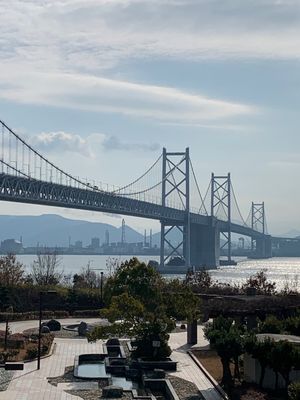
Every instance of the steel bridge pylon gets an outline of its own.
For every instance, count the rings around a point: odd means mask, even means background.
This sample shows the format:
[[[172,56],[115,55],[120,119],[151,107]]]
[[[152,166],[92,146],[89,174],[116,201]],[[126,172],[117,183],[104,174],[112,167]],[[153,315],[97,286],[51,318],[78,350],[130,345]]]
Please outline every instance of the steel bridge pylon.
[[[221,234],[226,241],[221,245],[221,250],[227,247],[227,258],[230,263],[231,259],[231,248],[232,250],[231,241],[231,177],[230,173],[224,176],[217,176],[212,172],[211,183],[211,211],[212,223],[217,212],[220,208],[224,211],[227,224],[227,232],[221,232]]]
[[[256,203],[252,202],[251,209],[251,228],[260,232],[264,234],[265,234],[265,207],[264,202],[260,203]],[[256,238],[251,237],[251,249],[253,253],[256,250],[257,246],[257,242]]]
[[[180,201],[185,212],[185,217],[183,222],[176,222],[176,223],[166,220],[161,220],[161,236],[160,259],[160,267],[163,268],[167,259],[173,256],[179,256],[184,258],[186,268],[190,268],[190,179],[189,175],[190,169],[190,165],[189,148],[186,148],[185,152],[169,152],[163,147],[162,170],[162,206],[165,207],[168,205],[168,199],[173,193],[177,194]],[[169,234],[175,229],[179,229],[182,238],[181,242],[174,244],[170,241]]]
[[[272,257],[272,243],[271,236],[267,234],[266,223],[265,206],[264,202],[260,203],[256,203],[252,202],[251,211],[251,225],[252,229],[258,231],[263,235],[260,237],[251,237],[251,244],[252,256],[256,258],[268,258]]]

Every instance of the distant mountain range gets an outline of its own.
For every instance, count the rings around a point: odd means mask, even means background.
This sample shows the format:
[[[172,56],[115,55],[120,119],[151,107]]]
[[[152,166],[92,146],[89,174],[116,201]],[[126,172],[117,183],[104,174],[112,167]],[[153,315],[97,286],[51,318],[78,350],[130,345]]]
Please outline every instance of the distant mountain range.
[[[7,239],[13,239],[20,240],[22,237],[23,247],[39,246],[60,247],[68,247],[70,238],[72,245],[77,241],[82,241],[84,246],[91,244],[91,238],[98,237],[102,244],[105,240],[105,233],[107,229],[110,237],[110,242],[121,242],[121,227],[118,228],[109,224],[101,223],[96,223],[80,220],[72,220],[56,215],[51,215],[31,216],[0,216],[0,241]],[[125,230],[126,242],[130,243],[143,242],[144,236],[140,233],[126,225]],[[153,246],[155,245],[160,246],[160,233],[153,233],[152,242]],[[172,242],[176,243],[181,239],[174,229],[174,233],[170,234],[170,238]],[[149,229],[146,234],[149,235]]]
[[[292,238],[299,237],[300,235],[300,231],[295,229],[293,229],[283,234],[279,235],[273,235],[276,236],[283,237]]]
[[[96,223],[80,220],[73,220],[57,215],[48,214],[50,215],[32,216],[14,216],[0,215],[0,241],[7,239],[11,239],[22,240],[24,247],[40,246],[59,247],[69,247],[69,237],[72,245],[77,241],[82,241],[84,246],[89,245],[93,237],[98,237],[102,244],[105,240],[105,233],[107,229],[110,237],[110,242],[121,242],[121,227],[116,227],[112,225],[98,222]],[[126,242],[131,243],[143,242],[144,236],[126,224],[125,230]],[[294,229],[284,234],[276,236],[287,237],[293,237],[300,236],[300,231]],[[175,244],[181,239],[179,233],[174,230],[170,234],[170,240]],[[152,235],[152,244],[160,247],[160,231]],[[148,229],[146,235],[150,234]],[[147,240],[149,241],[149,236],[147,236]]]

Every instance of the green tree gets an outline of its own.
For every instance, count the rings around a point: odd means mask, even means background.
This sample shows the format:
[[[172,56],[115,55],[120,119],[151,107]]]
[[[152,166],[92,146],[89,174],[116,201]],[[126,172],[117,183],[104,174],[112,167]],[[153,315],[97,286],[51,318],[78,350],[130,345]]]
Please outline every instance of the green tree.
[[[112,335],[134,337],[135,339],[136,349],[132,354],[133,358],[140,357],[144,357],[152,359],[163,359],[170,355],[171,350],[168,345],[169,333],[174,327],[174,322],[163,313],[162,310],[157,310],[157,313],[148,312],[140,301],[127,294],[129,293],[124,293],[120,295],[113,297],[109,308],[101,310],[101,317],[107,318],[111,325],[107,326],[98,326],[88,336],[89,341],[95,341],[100,338],[107,338]],[[157,347],[153,344],[155,342],[159,344]]]
[[[108,337],[113,334],[132,336],[136,337],[137,348],[133,355],[155,358],[166,358],[171,351],[168,345],[169,334],[175,326],[174,318],[193,320],[199,316],[199,301],[190,288],[177,281],[168,282],[164,281],[156,270],[135,258],[118,266],[116,271],[107,281],[105,285],[105,302],[109,306],[100,313],[111,322],[110,326],[97,328],[90,334],[90,340]]]
[[[110,304],[112,297],[117,296],[125,292],[139,301],[146,306],[146,308],[154,312],[158,304],[161,304],[162,300],[162,295],[161,290],[163,286],[163,280],[158,272],[153,268],[138,260],[138,259],[134,257],[118,266],[114,274],[108,278],[104,288],[104,296],[105,304]]]
[[[205,331],[205,335],[210,342],[211,347],[216,350],[217,353],[221,360],[223,371],[222,384],[226,390],[230,390],[234,383],[230,367],[231,360],[235,365],[235,374],[239,379],[239,370],[238,363],[239,357],[243,352],[243,338],[241,330],[233,324],[233,320],[229,318],[225,318],[221,316],[213,320],[213,323],[207,325]]]
[[[279,389],[278,388],[278,374],[280,373],[284,380],[286,389],[287,391],[290,381],[289,379],[291,370],[299,363],[299,350],[295,346],[295,345],[287,341],[279,341],[275,343],[270,356],[270,366],[273,370],[276,376],[275,386],[275,390]]]
[[[253,358],[258,360],[260,364],[261,368],[259,384],[262,389],[265,375],[266,368],[270,365],[271,361],[271,353],[274,347],[274,341],[267,337],[263,341],[259,341],[256,336],[252,335],[245,339],[245,349]]]
[[[177,279],[168,281],[164,280],[162,288],[162,302],[164,305],[166,310],[166,314],[170,317],[179,320],[186,320],[189,322],[199,319],[201,315],[200,310],[201,304],[200,300],[197,295],[194,294],[191,287],[184,282]]]

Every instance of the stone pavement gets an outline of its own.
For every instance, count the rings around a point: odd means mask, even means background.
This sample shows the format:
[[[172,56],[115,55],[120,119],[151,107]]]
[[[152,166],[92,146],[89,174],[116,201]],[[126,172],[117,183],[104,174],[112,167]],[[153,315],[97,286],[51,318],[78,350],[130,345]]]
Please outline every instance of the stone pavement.
[[[183,332],[175,333],[170,335],[170,345],[173,351],[171,356],[173,360],[178,362],[177,367],[177,371],[171,374],[173,375],[186,380],[194,383],[197,387],[206,400],[222,400],[221,396],[207,377],[203,373],[187,353],[187,351],[195,347],[203,347],[208,345],[208,341],[204,338],[202,326],[198,326],[198,342],[195,346],[191,346],[187,345],[187,333]]]
[[[60,384],[56,387],[49,384],[46,377],[56,377],[64,374],[65,368],[74,364],[74,357],[79,354],[90,353],[102,353],[102,340],[95,343],[88,343],[86,339],[61,339],[55,338],[56,348],[53,355],[45,359],[41,359],[41,368],[38,372],[36,369],[36,361],[25,364],[25,370],[16,372],[8,388],[5,392],[0,392],[0,400],[63,400],[80,399],[79,397],[68,394],[63,390],[69,385]],[[206,400],[220,400],[221,396],[191,358],[186,352],[190,347],[186,345],[187,336],[186,332],[179,332],[170,335],[170,345],[173,350],[172,359],[178,362],[178,371],[171,374],[179,377],[194,383],[201,392]],[[12,331],[16,332],[35,327],[38,321],[25,321],[10,324]],[[198,342],[197,346],[205,346],[208,342],[204,339],[202,327],[198,325]],[[74,323],[79,320],[64,320],[63,323]],[[96,320],[88,320],[93,323]]]
[[[36,369],[36,361],[25,364],[25,371],[16,372],[13,379],[10,384],[7,391],[0,393],[0,400],[63,400],[80,399],[79,397],[68,394],[64,391],[64,385],[53,386],[48,383],[47,377],[55,377],[63,375],[66,366],[73,366],[75,355],[86,353],[103,353],[102,340],[96,343],[88,343],[86,339],[55,339],[56,347],[54,354],[47,358],[41,360],[41,368],[38,372]]]

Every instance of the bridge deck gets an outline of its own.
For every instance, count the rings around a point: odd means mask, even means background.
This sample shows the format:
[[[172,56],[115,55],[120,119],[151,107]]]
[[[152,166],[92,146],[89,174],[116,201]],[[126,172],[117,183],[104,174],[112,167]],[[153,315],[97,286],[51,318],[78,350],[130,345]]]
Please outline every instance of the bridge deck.
[[[26,203],[68,208],[78,209],[126,215],[163,221],[173,224],[183,224],[186,220],[186,211],[148,202],[120,196],[113,193],[89,189],[84,189],[52,183],[5,174],[0,174],[0,200],[6,201]],[[238,234],[254,237],[260,237],[264,235],[246,226],[233,223],[231,225],[231,231]],[[212,223],[211,217],[194,213],[190,213],[190,217],[191,223],[202,225],[208,225]],[[228,223],[220,220],[214,219],[213,223],[217,225],[221,231],[227,232],[228,228]]]

